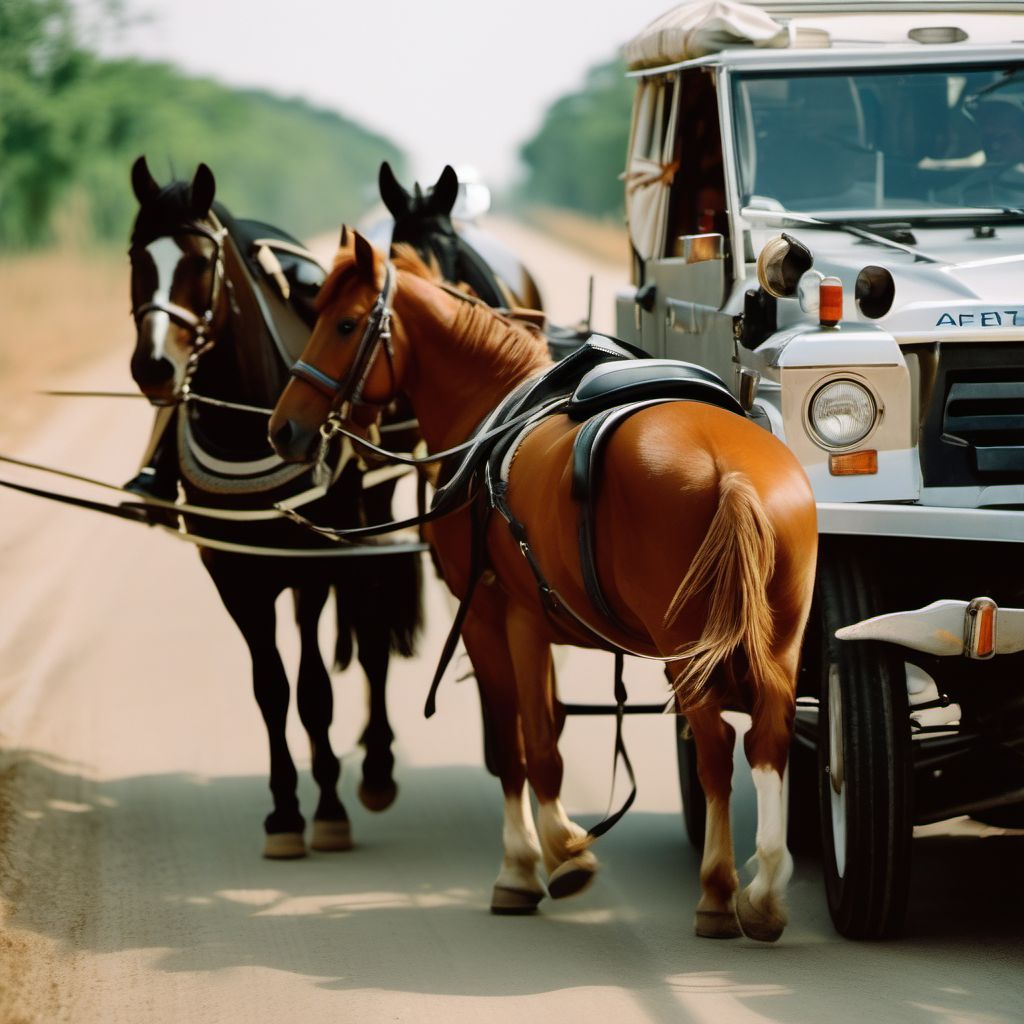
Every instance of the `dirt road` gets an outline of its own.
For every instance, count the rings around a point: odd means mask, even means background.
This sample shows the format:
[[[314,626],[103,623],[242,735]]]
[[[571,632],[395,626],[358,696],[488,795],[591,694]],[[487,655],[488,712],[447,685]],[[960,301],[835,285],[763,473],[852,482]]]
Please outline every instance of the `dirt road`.
[[[0,544],[0,848],[4,918],[0,938],[0,1020],[6,1024],[182,1022],[536,1022],[576,1020],[749,1024],[837,1021],[1004,1024],[1023,1019],[1021,838],[965,826],[918,839],[909,935],[898,943],[854,945],[831,931],[815,861],[800,862],[791,889],[791,926],[779,946],[701,941],[691,935],[698,890],[696,855],[685,843],[679,815],[672,719],[632,718],[626,729],[641,788],[636,808],[597,848],[604,868],[590,891],[528,919],[492,918],[485,908],[500,859],[501,803],[498,786],[483,770],[476,694],[463,661],[448,672],[434,720],[421,717],[426,687],[451,616],[447,598],[432,580],[420,658],[394,666],[389,701],[398,742],[400,796],[391,811],[373,817],[354,798],[364,684],[355,669],[337,679],[336,749],[348,752],[342,788],[358,848],[284,863],[261,860],[261,820],[267,810],[265,733],[250,691],[248,656],[191,549],[146,529],[2,492]],[[17,453],[116,481],[131,475],[150,417],[142,403],[37,400],[30,405],[36,426]],[[566,805],[585,824],[602,816],[609,797],[611,720],[574,719],[565,728]],[[557,320],[582,316],[588,267],[577,254],[511,227],[508,235],[529,254]],[[577,652],[564,656],[560,672],[567,698],[602,699],[611,692],[610,658]],[[122,354],[64,382],[80,386],[127,387],[127,334]],[[738,774],[737,831],[740,860],[752,853],[750,792]],[[634,700],[659,699],[662,683],[651,666],[631,665],[627,676]],[[598,276],[596,325],[610,329],[611,290],[622,275],[609,267]],[[290,670],[297,660],[288,602],[281,602],[279,634]],[[294,714],[289,738],[303,768],[307,743]],[[307,772],[300,792],[308,812],[314,796]]]

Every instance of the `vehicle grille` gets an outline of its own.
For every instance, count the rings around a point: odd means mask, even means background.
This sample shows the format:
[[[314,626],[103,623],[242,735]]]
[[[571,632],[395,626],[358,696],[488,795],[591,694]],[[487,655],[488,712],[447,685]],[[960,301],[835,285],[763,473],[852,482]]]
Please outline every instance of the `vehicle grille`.
[[[925,486],[958,486],[1024,482],[1024,345],[959,343],[942,345],[921,436],[921,460]]]

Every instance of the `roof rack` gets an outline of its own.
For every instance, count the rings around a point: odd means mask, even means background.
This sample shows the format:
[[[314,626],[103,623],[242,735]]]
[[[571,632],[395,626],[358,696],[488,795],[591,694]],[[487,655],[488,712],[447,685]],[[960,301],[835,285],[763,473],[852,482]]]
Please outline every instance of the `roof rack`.
[[[952,13],[971,14],[1008,13],[1023,14],[1024,7],[1019,0],[742,0],[764,10],[770,15],[786,17],[805,17],[825,14]]]

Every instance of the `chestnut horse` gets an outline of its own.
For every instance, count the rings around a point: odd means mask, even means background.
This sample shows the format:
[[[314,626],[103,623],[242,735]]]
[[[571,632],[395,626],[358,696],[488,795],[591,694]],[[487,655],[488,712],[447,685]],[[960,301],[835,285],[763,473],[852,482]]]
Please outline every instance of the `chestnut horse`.
[[[537,869],[541,857],[548,872],[547,893],[560,898],[584,889],[597,868],[590,835],[567,817],[559,798],[564,767],[558,750],[551,643],[610,647],[665,661],[679,712],[685,713],[697,743],[698,770],[709,808],[695,931],[709,937],[747,936],[774,942],[785,926],[784,890],[793,865],[785,844],[783,779],[794,713],[799,651],[811,601],[817,545],[816,506],[804,471],[781,441],[741,416],[697,401],[673,401],[640,409],[622,423],[607,443],[593,521],[599,538],[596,566],[612,617],[599,613],[584,586],[577,543],[579,508],[571,493],[573,442],[581,426],[562,414],[545,419],[524,434],[508,470],[506,503],[525,529],[535,562],[560,600],[554,613],[546,607],[519,543],[499,517],[490,517],[484,536],[488,568],[468,607],[461,633],[497,729],[493,738],[505,800],[504,859],[493,891],[492,910],[528,913],[546,893]],[[510,391],[551,364],[540,337],[489,309],[440,289],[411,250],[399,250],[391,266],[360,236],[344,244],[318,298],[319,317],[302,360],[323,377],[335,378],[345,399],[358,378],[362,401],[386,403],[397,390],[407,394],[429,447],[435,453],[464,440]],[[757,793],[757,877],[740,893],[728,817],[734,732],[721,716],[723,708],[749,711],[753,720],[744,742]],[[315,387],[303,372],[288,384],[269,423],[274,447],[287,460],[306,461],[326,419],[347,414],[328,388]],[[462,598],[471,580],[471,511],[463,509],[429,524],[430,536],[449,587]],[[370,344],[382,307],[390,307],[390,333],[383,344]],[[539,803],[539,841],[524,785],[528,780]]]
[[[267,445],[265,420],[253,414],[185,401],[191,391],[210,398],[261,407],[270,406],[283,388],[292,358],[274,338],[307,338],[307,318],[279,310],[277,320],[257,292],[260,269],[252,255],[254,237],[279,240],[301,259],[290,291],[295,299],[317,285],[322,274],[296,241],[266,224],[236,219],[214,199],[216,184],[211,170],[201,163],[192,181],[158,186],[141,156],[132,167],[132,184],[139,206],[131,238],[131,294],[137,333],[131,368],[136,384],[155,406],[176,411],[176,424],[164,429],[152,461],[159,470],[165,496],[174,501],[180,479],[189,503],[230,509],[264,507],[312,488],[313,479],[281,464]],[[419,554],[343,558],[285,520],[261,522],[195,521],[194,531],[213,541],[242,545],[243,553],[201,544],[200,558],[251,653],[253,690],[268,732],[273,810],[265,819],[264,856],[292,858],[305,854],[304,823],[297,797],[297,773],[285,735],[291,691],[276,639],[276,599],[286,588],[293,591],[301,651],[295,689],[299,715],[310,741],[312,773],[319,789],[310,845],[317,850],[345,850],[351,846],[349,817],[337,793],[341,766],[328,737],[333,714],[332,684],[319,647],[318,624],[330,591],[335,593],[338,631],[335,652],[337,666],[344,669],[355,654],[367,677],[370,715],[359,742],[366,748],[358,797],[369,810],[383,810],[395,799],[393,733],[388,719],[385,690],[391,653],[411,656],[419,620]],[[313,509],[352,522],[389,515],[394,481],[366,489],[352,459]],[[286,557],[263,557],[252,548],[301,549]]]

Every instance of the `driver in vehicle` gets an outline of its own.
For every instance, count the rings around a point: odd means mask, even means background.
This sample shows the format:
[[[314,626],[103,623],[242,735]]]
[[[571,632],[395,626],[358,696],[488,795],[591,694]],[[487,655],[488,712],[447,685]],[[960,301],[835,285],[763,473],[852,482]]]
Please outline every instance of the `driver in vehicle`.
[[[977,206],[1019,206],[1024,203],[1024,108],[1013,101],[1002,99],[989,99],[977,104],[973,113],[980,134],[985,160],[983,165],[965,178],[957,188],[958,198],[962,201]]]

